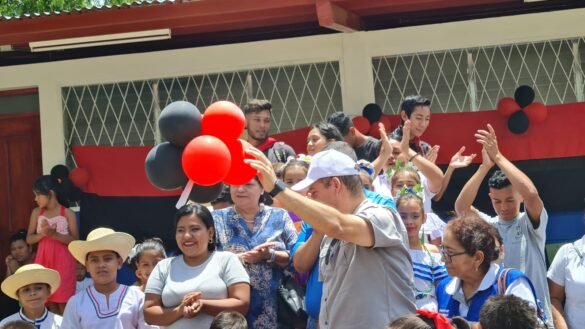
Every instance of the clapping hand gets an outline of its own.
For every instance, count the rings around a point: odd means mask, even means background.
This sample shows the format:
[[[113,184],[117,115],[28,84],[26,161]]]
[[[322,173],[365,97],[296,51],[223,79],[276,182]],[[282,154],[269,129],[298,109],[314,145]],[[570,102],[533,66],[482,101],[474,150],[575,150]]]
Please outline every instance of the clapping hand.
[[[467,167],[472,161],[476,156],[476,154],[473,154],[466,156],[462,154],[465,150],[465,146],[462,146],[458,152],[454,155],[453,156],[450,161],[449,166],[455,169],[460,168]]]
[[[257,246],[251,250],[247,252],[243,253],[241,257],[244,262],[250,264],[254,264],[259,262],[270,258],[271,250],[276,244],[275,242],[267,242]]]
[[[478,143],[482,144],[483,148],[487,153],[493,162],[499,154],[499,151],[497,139],[495,131],[489,123],[487,126],[488,131],[484,130],[478,130],[475,135]]]
[[[184,318],[190,319],[198,315],[202,308],[203,304],[201,300],[202,294],[201,292],[193,292],[185,295],[181,303],[182,310]]]
[[[51,236],[55,234],[56,230],[56,224],[54,224],[50,225],[47,220],[42,220],[40,224],[40,234],[43,236]]]
[[[425,156],[426,159],[433,163],[436,163],[436,161],[440,147],[439,145],[434,145],[428,152]]]

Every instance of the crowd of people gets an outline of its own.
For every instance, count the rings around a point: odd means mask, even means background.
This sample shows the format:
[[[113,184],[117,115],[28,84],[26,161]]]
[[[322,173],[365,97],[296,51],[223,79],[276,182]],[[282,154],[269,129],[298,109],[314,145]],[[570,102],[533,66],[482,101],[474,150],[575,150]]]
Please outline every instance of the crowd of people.
[[[442,218],[433,212],[431,200],[441,200],[455,169],[469,166],[477,154],[465,155],[464,145],[452,157],[445,173],[434,163],[440,148],[420,140],[430,123],[431,103],[422,96],[409,96],[401,103],[401,125],[390,133],[380,124],[380,140],[360,133],[342,111],[331,114],[326,120],[312,126],[307,137],[307,154],[295,154],[291,147],[270,137],[271,105],[267,100],[254,100],[242,107],[247,121],[248,162],[259,174],[245,185],[227,187],[209,206],[191,203],[180,208],[174,217],[177,253],[166,251],[162,240],[154,237],[136,244],[134,236],[102,227],[93,229],[84,240],[80,240],[75,215],[68,207],[66,177],[41,176],[32,187],[38,207],[32,211],[28,230],[18,231],[10,240],[10,255],[6,258],[7,272],[1,287],[3,294],[19,302],[20,310],[1,321],[0,328],[170,328],[337,329],[364,328],[419,329],[436,328],[541,328],[574,329],[583,327],[585,299],[585,238],[561,247],[548,270],[544,251],[548,215],[534,183],[500,152],[496,131],[489,124],[473,136],[482,147],[480,166],[458,194],[454,218]],[[304,307],[307,317],[292,325],[283,319],[279,298],[285,280],[292,279],[305,290]],[[496,214],[493,218],[472,206],[485,177],[489,176],[489,196]],[[136,283],[131,286],[118,283],[117,272],[126,263],[135,271]]]

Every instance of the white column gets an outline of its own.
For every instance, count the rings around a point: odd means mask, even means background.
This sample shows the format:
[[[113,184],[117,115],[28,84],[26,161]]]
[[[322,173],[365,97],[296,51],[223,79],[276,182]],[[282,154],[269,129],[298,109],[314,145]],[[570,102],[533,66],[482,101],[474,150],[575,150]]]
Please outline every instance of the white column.
[[[340,77],[342,96],[343,112],[352,117],[354,116],[361,115],[363,108],[366,104],[375,102],[372,62],[366,36],[366,32],[357,32],[355,33],[344,33],[342,39],[342,55],[340,63]]]
[[[38,87],[39,92],[40,114],[41,138],[43,173],[48,174],[53,166],[60,164],[65,164],[64,122],[63,118],[61,88],[55,81],[48,81],[40,83]]]

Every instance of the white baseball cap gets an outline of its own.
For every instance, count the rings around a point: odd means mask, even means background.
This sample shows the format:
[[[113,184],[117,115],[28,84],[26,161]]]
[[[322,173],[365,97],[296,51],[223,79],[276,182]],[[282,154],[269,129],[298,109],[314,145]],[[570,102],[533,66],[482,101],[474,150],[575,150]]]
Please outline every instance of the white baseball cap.
[[[341,176],[355,176],[359,175],[359,170],[356,165],[356,162],[352,160],[349,156],[338,151],[330,149],[332,150],[323,151],[316,154],[312,159],[306,178],[294,185],[291,189],[295,191],[301,191],[305,190],[318,180],[322,178]]]

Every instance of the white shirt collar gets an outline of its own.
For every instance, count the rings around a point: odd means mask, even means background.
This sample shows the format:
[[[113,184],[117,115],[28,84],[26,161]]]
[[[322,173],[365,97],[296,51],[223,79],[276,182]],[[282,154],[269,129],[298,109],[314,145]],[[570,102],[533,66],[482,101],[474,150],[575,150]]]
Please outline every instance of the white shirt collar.
[[[39,318],[35,319],[29,319],[24,313],[22,307],[19,312],[20,316],[23,321],[35,324],[41,323],[46,320],[46,319],[48,315],[48,311],[46,307],[44,311],[44,312]]]
[[[496,277],[500,267],[498,264],[492,263],[491,262],[490,267],[484,276],[477,290],[474,294],[478,291],[482,291],[487,289],[491,287],[496,279]],[[446,285],[445,292],[450,295],[454,295],[457,291],[462,293],[461,284],[461,279],[457,277],[453,277],[453,279]]]

